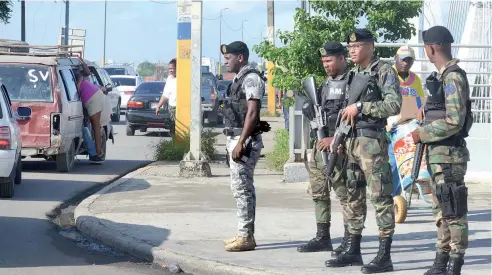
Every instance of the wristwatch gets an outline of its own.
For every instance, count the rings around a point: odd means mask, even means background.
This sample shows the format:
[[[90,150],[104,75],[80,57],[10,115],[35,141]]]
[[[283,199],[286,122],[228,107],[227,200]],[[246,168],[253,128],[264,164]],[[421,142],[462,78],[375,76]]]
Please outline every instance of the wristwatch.
[[[360,112],[361,112],[362,108],[362,103],[361,102],[357,102],[356,105],[357,111]]]

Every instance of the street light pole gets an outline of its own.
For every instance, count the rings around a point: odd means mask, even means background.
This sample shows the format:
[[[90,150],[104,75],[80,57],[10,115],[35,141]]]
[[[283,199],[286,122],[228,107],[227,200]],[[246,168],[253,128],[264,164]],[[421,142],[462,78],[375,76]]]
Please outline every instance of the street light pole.
[[[104,13],[104,31],[103,48],[103,57],[102,64],[103,68],[105,66],[106,54],[106,27],[107,9],[107,0],[105,0]]]
[[[67,0],[65,0],[65,21],[64,38],[64,45],[67,46],[68,46],[69,42],[69,6],[69,1]]]
[[[221,29],[222,23],[222,11],[227,10],[228,10],[228,8],[224,8],[220,10],[219,21],[219,48],[220,49],[221,44],[222,46],[221,37],[221,33],[222,27]],[[222,68],[222,64],[221,59],[222,55],[219,49],[219,66],[218,71],[218,75],[220,76],[222,72],[221,70]]]
[[[25,42],[26,40],[25,32],[26,28],[25,21],[25,0],[22,0],[21,3],[21,41]]]

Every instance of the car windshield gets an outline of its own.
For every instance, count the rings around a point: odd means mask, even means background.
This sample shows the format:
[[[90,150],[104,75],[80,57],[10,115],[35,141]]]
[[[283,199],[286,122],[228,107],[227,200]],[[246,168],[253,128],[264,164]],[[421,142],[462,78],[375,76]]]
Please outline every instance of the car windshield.
[[[165,82],[145,82],[141,84],[140,84],[138,88],[136,90],[134,94],[137,95],[157,95],[157,96],[162,94],[165,84]]]
[[[124,68],[102,68],[110,75],[126,75],[126,69]]]
[[[228,85],[232,83],[232,81],[219,81],[218,86],[218,90],[227,90],[228,86]]]
[[[214,86],[214,85],[216,81],[215,76],[212,74],[204,73],[203,72],[201,82],[202,80],[202,85]]]
[[[114,77],[112,77],[110,78],[114,81],[112,82],[119,82],[120,84],[120,86],[136,86],[136,79],[134,78],[115,77]]]
[[[0,64],[0,80],[5,86],[12,101],[17,101],[53,102],[51,79],[51,71],[49,66],[16,64]]]

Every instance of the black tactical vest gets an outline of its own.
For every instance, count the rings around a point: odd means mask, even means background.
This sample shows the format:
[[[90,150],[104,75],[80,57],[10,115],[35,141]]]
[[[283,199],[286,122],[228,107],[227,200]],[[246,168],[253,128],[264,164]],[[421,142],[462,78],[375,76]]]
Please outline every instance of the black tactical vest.
[[[239,79],[231,84],[228,91],[228,95],[230,99],[226,104],[225,102],[224,110],[225,126],[232,128],[242,128],[244,124],[245,117],[247,113],[247,104],[246,95],[244,90],[242,86],[244,80],[247,75],[251,73],[256,73],[260,78],[264,79],[260,72],[255,69],[248,69]]]
[[[347,80],[330,80],[325,83],[322,88],[321,93],[321,102],[328,132],[327,135],[330,137],[334,135],[336,128],[336,124],[339,111],[343,108],[344,103],[346,96]]]
[[[468,92],[468,96],[470,94],[468,81],[466,76],[466,72],[457,65],[452,65],[444,71],[440,79],[437,79],[437,75],[434,71],[426,80],[426,85],[429,91],[429,95],[424,108],[425,120],[426,125],[440,119],[445,119],[446,115],[445,95],[443,79],[451,72],[456,72],[462,75],[466,82],[466,91],[455,91],[458,92]],[[473,119],[471,109],[471,100],[467,98],[466,107],[466,114],[464,126],[458,133],[444,140],[439,141],[432,144],[452,146],[458,145],[462,140],[468,136],[468,133],[473,123]]]
[[[387,63],[378,60],[378,61],[372,64],[370,75],[365,75],[351,71],[349,78],[349,92],[346,107],[357,102],[374,102],[383,100],[382,94],[378,86],[379,71],[382,66]],[[376,118],[359,113],[356,120],[355,128],[358,129],[370,128],[375,129],[381,129],[385,127],[387,123],[387,119]]]

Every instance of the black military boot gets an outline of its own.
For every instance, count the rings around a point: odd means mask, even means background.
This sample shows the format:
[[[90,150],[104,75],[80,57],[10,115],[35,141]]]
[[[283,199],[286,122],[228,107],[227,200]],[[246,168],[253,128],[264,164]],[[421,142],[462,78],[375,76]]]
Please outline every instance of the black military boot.
[[[360,244],[362,235],[354,235],[349,233],[344,249],[338,256],[337,258],[325,261],[325,266],[330,267],[336,267],[355,266],[359,266],[363,265],[363,261],[361,255]]]
[[[361,272],[365,274],[381,273],[386,272],[393,271],[393,266],[390,254],[391,250],[392,238],[379,238],[379,250],[376,256],[369,264],[365,265],[361,268]]]
[[[423,274],[426,275],[445,275],[446,269],[447,264],[449,260],[449,254],[445,253],[441,254],[440,253],[436,253],[436,257],[434,261],[433,266],[428,271]]]
[[[316,237],[307,242],[307,243],[300,246],[297,249],[298,252],[313,252],[328,251],[332,251],[333,249],[331,241],[330,232],[330,222],[326,223],[317,223],[317,230]]]
[[[338,257],[343,250],[347,242],[348,237],[349,233],[347,225],[344,225],[345,229],[344,234],[344,236],[340,245],[340,246],[332,251],[331,256],[334,258]]]
[[[464,263],[463,255],[459,255],[458,257],[450,257],[446,272],[445,271],[445,275],[460,275],[462,266]]]

